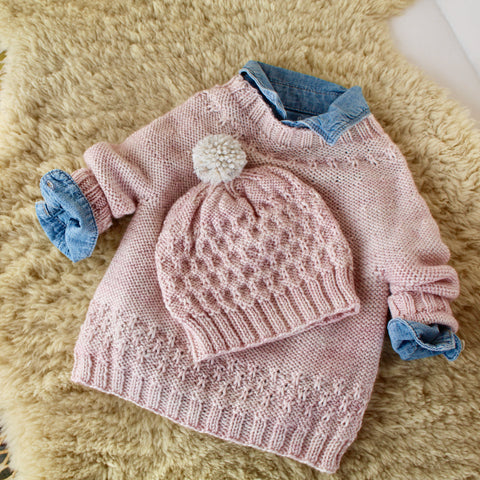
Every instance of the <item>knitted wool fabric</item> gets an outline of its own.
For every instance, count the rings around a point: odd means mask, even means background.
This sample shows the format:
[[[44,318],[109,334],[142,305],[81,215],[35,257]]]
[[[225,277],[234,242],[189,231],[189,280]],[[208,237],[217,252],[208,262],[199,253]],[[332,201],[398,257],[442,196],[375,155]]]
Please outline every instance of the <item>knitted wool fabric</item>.
[[[190,190],[173,205],[165,219],[156,249],[157,270],[165,304],[174,318],[184,326],[190,342],[190,350],[195,361],[280,339],[316,325],[338,321],[359,311],[360,303],[354,291],[352,255],[335,219],[318,193],[285,169],[266,165],[245,170],[229,182],[212,185],[203,182]]]
[[[228,440],[293,458],[326,472],[337,471],[342,455],[357,435],[376,377],[389,309],[392,316],[427,324],[436,323],[447,325],[457,332],[458,325],[450,310],[449,301],[458,295],[458,280],[455,270],[447,265],[449,250],[441,241],[439,230],[413,180],[404,157],[371,113],[350,127],[331,145],[310,129],[293,128],[280,122],[257,90],[238,74],[228,82],[194,94],[190,99],[117,144],[101,142],[90,147],[83,155],[88,168],[71,175],[84,187],[95,216],[106,229],[110,219],[133,214],[120,245],[91,302],[75,348],[72,381],[124,398],[185,426]],[[355,288],[361,307],[356,315],[272,342],[195,363],[189,350],[189,339],[182,325],[171,316],[163,301],[155,264],[155,249],[168,210],[183,195],[200,182],[192,169],[192,150],[203,137],[215,134],[233,135],[241,144],[250,166],[272,165],[289,171],[319,193],[340,226],[352,252]]]

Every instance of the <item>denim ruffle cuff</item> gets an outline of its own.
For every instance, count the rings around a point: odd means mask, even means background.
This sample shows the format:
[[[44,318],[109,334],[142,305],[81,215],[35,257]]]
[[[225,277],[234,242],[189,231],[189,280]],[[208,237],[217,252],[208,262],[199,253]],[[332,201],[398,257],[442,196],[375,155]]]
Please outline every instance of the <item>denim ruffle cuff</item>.
[[[388,323],[387,328],[393,349],[399,354],[402,360],[413,360],[442,354],[450,361],[457,359],[462,349],[462,344],[459,338],[455,335],[450,327],[439,324],[428,325],[413,321],[408,321],[401,318],[393,318]]]
[[[45,174],[41,179],[40,184],[41,193],[45,201],[36,202],[35,207],[37,216],[41,225],[51,242],[66,256],[74,262],[81,260],[90,256],[94,250],[99,234],[93,211],[87,199],[78,185],[68,173],[58,169],[54,169]]]

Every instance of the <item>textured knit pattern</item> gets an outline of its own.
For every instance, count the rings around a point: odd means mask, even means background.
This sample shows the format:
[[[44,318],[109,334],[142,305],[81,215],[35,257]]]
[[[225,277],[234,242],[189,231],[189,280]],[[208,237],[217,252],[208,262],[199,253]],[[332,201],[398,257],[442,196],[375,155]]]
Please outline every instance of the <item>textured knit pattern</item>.
[[[165,220],[156,249],[157,270],[165,304],[174,317],[184,326],[190,339],[193,358],[199,360],[257,345],[303,331],[317,324],[325,324],[340,320],[359,311],[360,305],[353,284],[353,260],[349,246],[331,212],[317,192],[283,168],[268,166],[244,169],[241,175],[228,182],[214,187],[200,182],[172,206]]]
[[[428,208],[416,188],[404,157],[371,114],[352,127],[332,147],[312,131],[288,127],[277,120],[256,90],[237,74],[228,83],[194,94],[189,100],[131,135],[121,144],[97,143],[84,152],[84,160],[101,187],[114,218],[134,213],[111,264],[95,293],[75,347],[75,363],[71,380],[121,397],[192,428],[229,440],[294,458],[325,472],[337,471],[342,455],[356,437],[374,384],[383,343],[388,305],[394,301],[402,318],[427,323],[436,315],[455,330],[459,328],[447,302],[458,295],[458,279],[454,269],[445,264],[450,257]],[[165,216],[176,200],[199,183],[192,166],[192,149],[204,136],[222,133],[235,136],[241,143],[251,166],[267,164],[287,169],[318,192],[338,222],[353,254],[355,288],[362,307],[358,314],[329,325],[321,325],[280,340],[197,363],[193,361],[185,328],[171,317],[162,299],[155,266],[155,249]]]

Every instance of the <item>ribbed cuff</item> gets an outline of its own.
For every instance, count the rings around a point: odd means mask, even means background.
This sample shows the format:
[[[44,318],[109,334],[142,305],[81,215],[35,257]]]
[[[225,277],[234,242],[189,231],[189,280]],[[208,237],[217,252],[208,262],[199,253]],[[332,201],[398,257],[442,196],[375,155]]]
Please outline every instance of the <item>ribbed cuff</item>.
[[[420,292],[403,292],[392,295],[388,298],[388,303],[392,318],[399,317],[406,320],[411,320],[428,325],[435,324],[439,324],[449,326],[455,334],[460,326],[452,313],[449,301],[445,298],[437,295]]]
[[[112,224],[112,214],[106,198],[99,184],[91,170],[87,168],[82,168],[73,172],[71,176],[80,188],[90,204],[93,212],[98,229],[99,235],[107,230]]]
[[[335,322],[359,312],[360,302],[354,291],[353,282],[353,273],[350,268],[338,268],[334,270],[320,272],[315,279],[296,287],[289,287],[284,294],[274,294],[267,300],[257,300],[249,307],[194,316],[190,316],[182,321],[188,337],[193,358],[196,362],[223,354],[241,350],[284,338],[307,330],[317,325],[323,325]]]

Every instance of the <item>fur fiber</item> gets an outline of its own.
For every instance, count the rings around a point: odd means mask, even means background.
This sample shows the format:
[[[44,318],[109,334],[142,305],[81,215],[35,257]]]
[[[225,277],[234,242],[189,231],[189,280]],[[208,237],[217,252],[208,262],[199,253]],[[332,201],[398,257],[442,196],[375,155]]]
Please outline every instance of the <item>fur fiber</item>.
[[[388,18],[401,12],[412,0],[221,0],[0,0],[0,47],[7,50],[0,94],[0,298],[0,416],[11,452],[12,465],[19,480],[152,479],[327,479],[342,480],[391,479],[480,479],[478,444],[480,440],[480,336],[478,294],[480,281],[480,135],[467,111],[395,49],[389,33]],[[439,225],[443,240],[452,251],[450,264],[458,270],[462,288],[460,296],[452,305],[466,347],[457,361],[450,363],[443,357],[404,362],[394,353],[386,339],[377,381],[359,436],[343,457],[341,468],[335,475],[323,474],[293,460],[230,443],[185,428],[116,397],[71,384],[69,378],[73,363],[73,348],[91,298],[118,245],[130,218],[124,218],[101,236],[93,256],[74,265],[51,244],[36,219],[34,202],[41,199],[38,180],[48,171],[56,167],[70,172],[83,166],[82,152],[98,141],[121,142],[127,136],[202,89],[228,81],[250,58],[312,75],[347,86],[360,85],[374,115],[406,156],[417,184]]]

